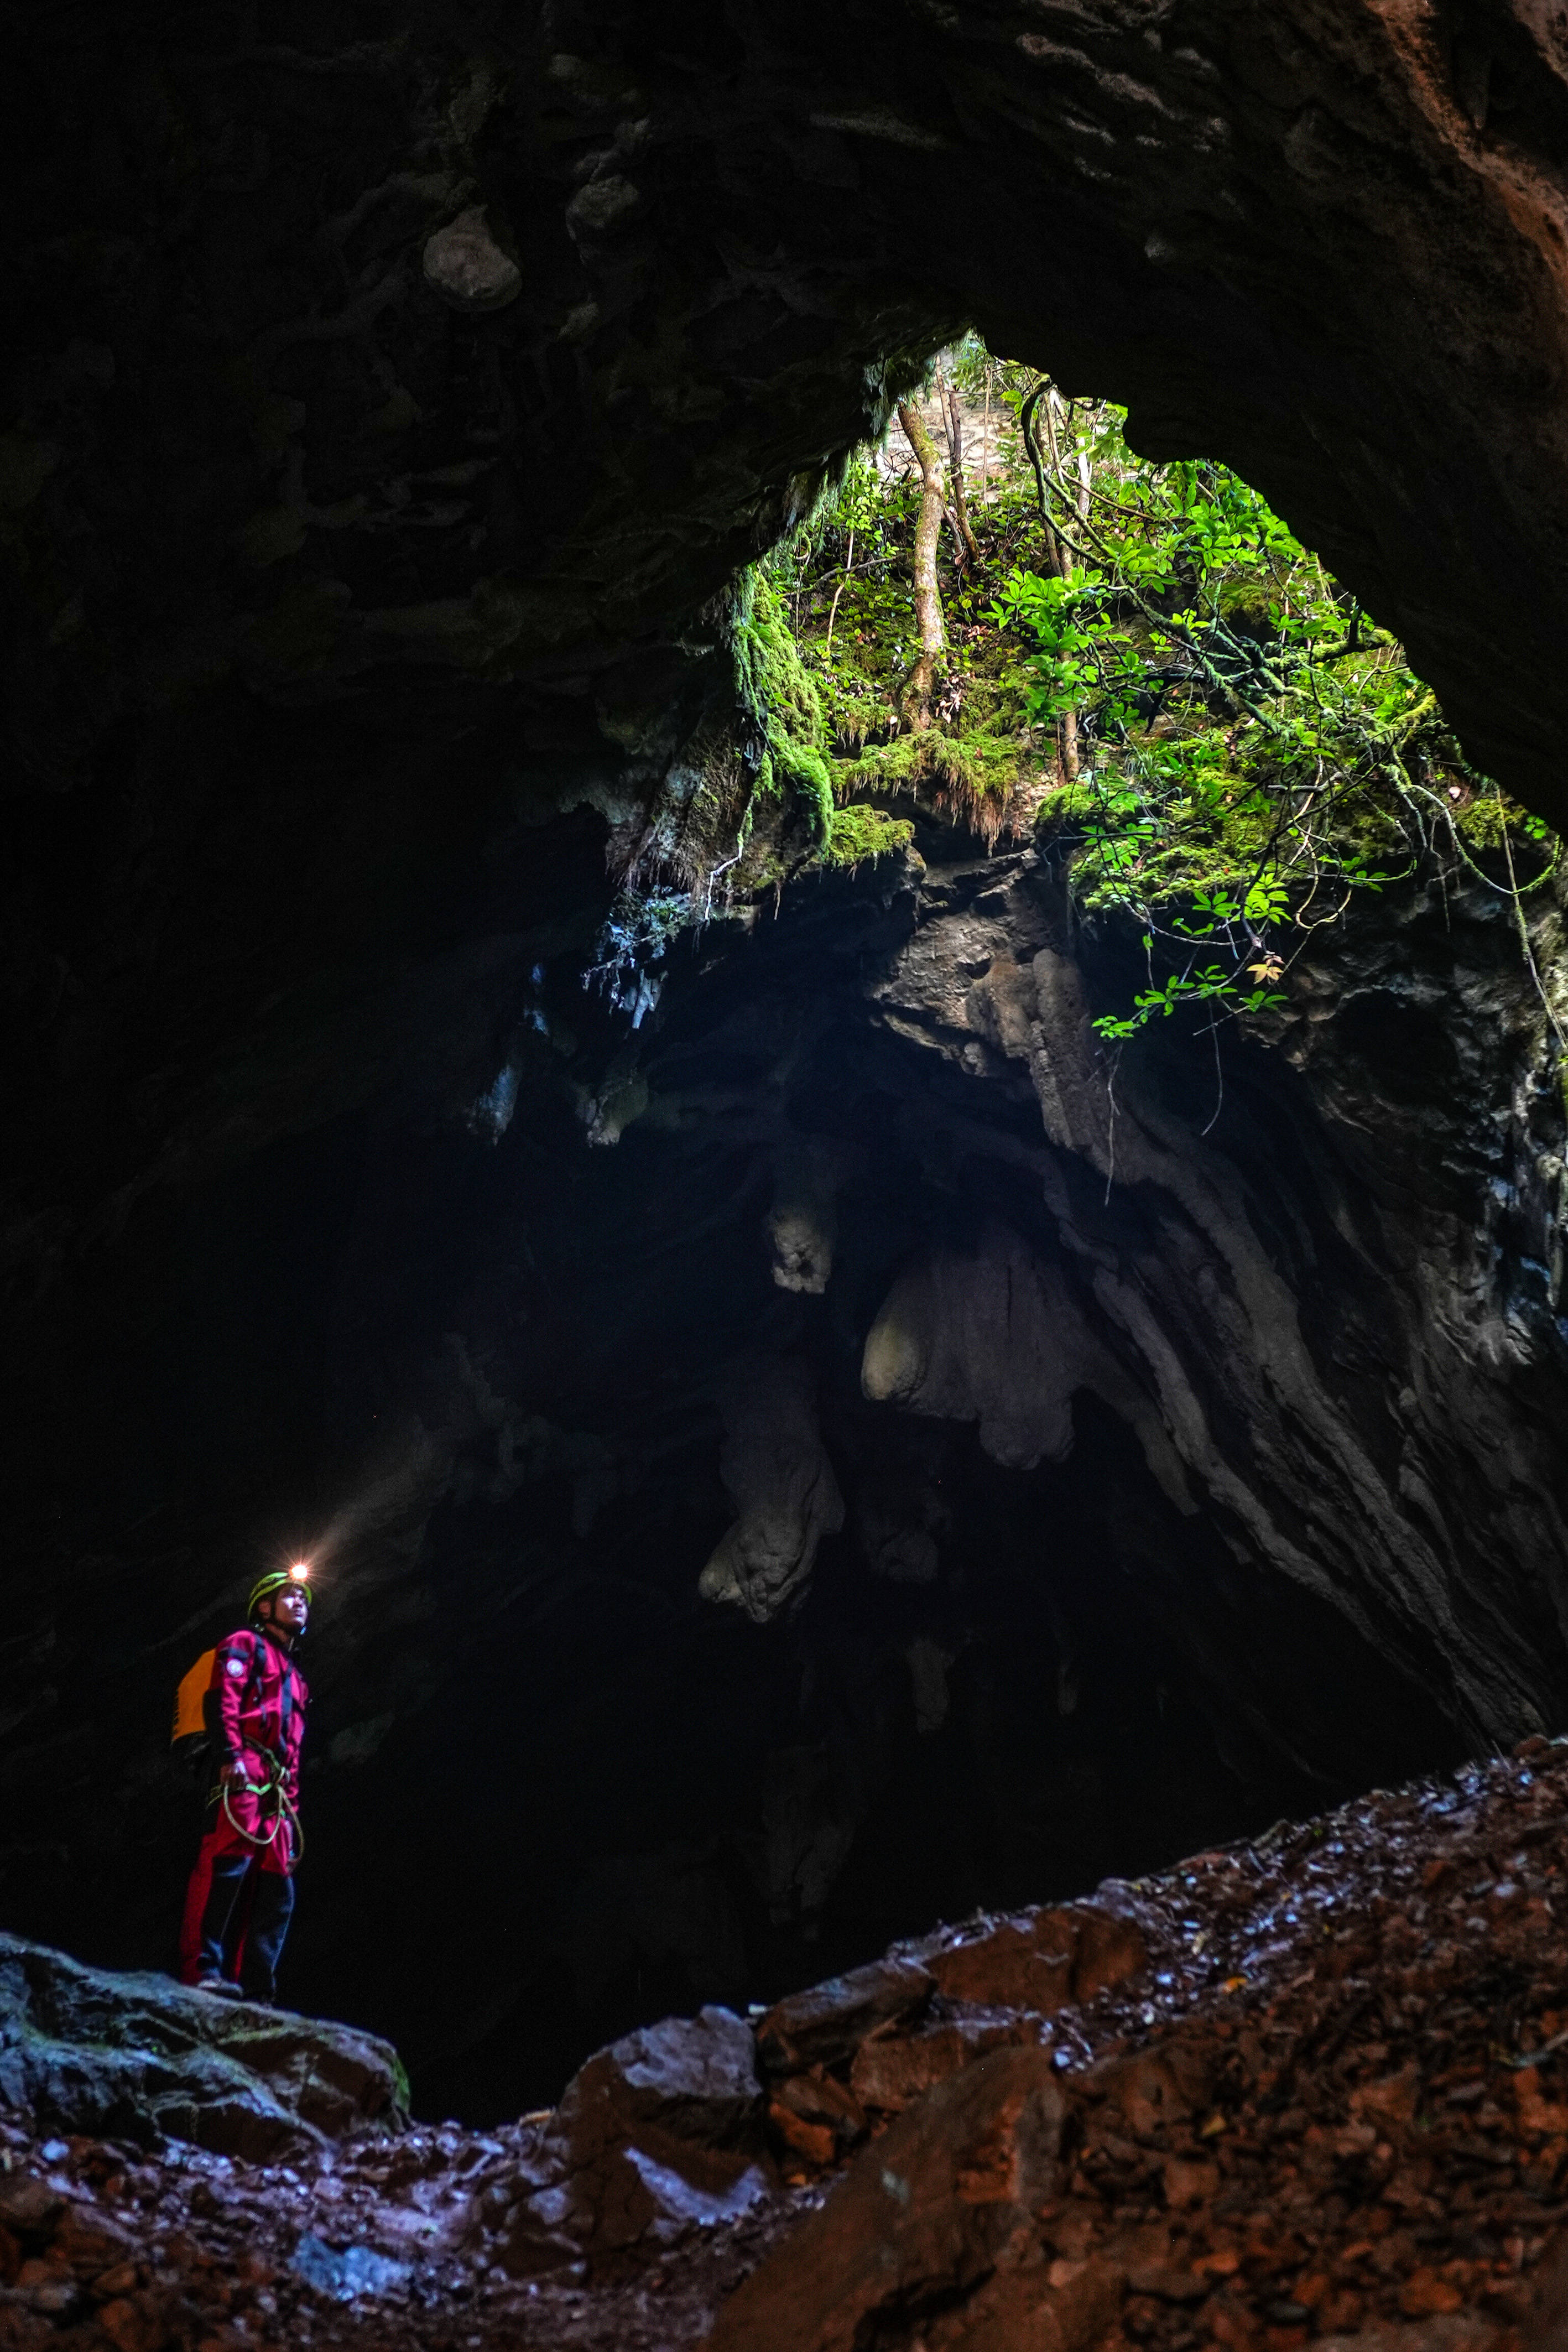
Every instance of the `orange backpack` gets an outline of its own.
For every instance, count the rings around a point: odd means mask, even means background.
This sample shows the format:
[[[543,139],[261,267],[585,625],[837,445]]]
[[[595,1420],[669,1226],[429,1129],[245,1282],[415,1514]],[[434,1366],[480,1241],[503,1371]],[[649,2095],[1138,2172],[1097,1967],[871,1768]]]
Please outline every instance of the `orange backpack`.
[[[204,1702],[212,1685],[216,1649],[214,1645],[201,1655],[182,1680],[175,1696],[171,1739],[173,1746],[194,1737],[208,1738],[211,1731],[205,1714]]]

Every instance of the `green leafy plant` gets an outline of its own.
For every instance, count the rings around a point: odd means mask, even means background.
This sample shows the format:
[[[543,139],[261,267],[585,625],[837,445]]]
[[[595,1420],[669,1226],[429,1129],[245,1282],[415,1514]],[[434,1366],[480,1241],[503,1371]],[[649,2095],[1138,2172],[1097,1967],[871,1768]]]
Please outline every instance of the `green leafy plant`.
[[[1113,404],[1067,400],[1032,370],[998,359],[970,336],[935,364],[915,439],[936,444],[951,495],[936,569],[946,645],[915,715],[904,690],[924,642],[915,610],[915,540],[925,495],[929,568],[930,479],[895,448],[857,452],[790,537],[740,578],[728,604],[741,727],[685,818],[695,921],[811,866],[846,869],[909,847],[919,822],[965,823],[987,843],[1035,827],[1085,911],[1126,918],[1143,942],[1148,982],[1096,1025],[1118,1044],[1191,1006],[1204,1026],[1279,1013],[1313,933],[1367,895],[1456,869],[1511,898],[1522,950],[1555,1029],[1523,907],[1555,869],[1558,840],[1469,766],[1428,687],[1258,492],[1222,466],[1197,460],[1153,465],[1133,454]],[[675,913],[673,897],[643,940],[629,915],[605,956],[617,973],[639,961]]]
[[[1126,447],[1118,410],[1061,404],[1032,450],[1042,523],[1067,559],[1054,575],[1018,563],[995,599],[994,617],[1029,642],[1027,708],[1037,724],[1073,727],[1079,774],[1044,803],[1042,828],[1069,847],[1075,889],[1085,906],[1124,908],[1141,922],[1152,977],[1129,1013],[1101,1016],[1101,1034],[1119,1040],[1192,1001],[1234,1014],[1275,1011],[1287,1000],[1276,987],[1317,926],[1342,914],[1354,897],[1413,875],[1440,845],[1497,887],[1475,853],[1519,839],[1537,868],[1559,854],[1550,830],[1506,803],[1469,769],[1430,691],[1255,490],[1218,465],[1147,465]],[[1153,977],[1155,955],[1176,959],[1164,980]]]

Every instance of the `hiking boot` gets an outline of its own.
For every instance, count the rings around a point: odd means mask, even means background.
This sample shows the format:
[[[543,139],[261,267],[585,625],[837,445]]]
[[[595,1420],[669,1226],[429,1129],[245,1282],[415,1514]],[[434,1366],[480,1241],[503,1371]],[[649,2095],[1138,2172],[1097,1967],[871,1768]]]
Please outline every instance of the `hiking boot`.
[[[246,1998],[239,1985],[215,1973],[209,1973],[197,1979],[194,1990],[230,2000],[240,2000]]]

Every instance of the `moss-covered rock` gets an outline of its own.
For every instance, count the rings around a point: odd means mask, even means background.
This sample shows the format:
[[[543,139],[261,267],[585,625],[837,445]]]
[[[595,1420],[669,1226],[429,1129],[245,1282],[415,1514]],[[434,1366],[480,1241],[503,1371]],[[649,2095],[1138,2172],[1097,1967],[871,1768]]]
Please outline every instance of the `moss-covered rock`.
[[[853,869],[862,863],[907,850],[914,838],[913,820],[895,817],[863,803],[835,809],[823,862],[832,867]]]
[[[833,815],[832,786],[825,751],[822,705],[817,688],[805,668],[779,594],[764,571],[757,567],[740,576],[733,600],[731,633],[738,698],[762,739],[756,775],[756,791],[763,795],[792,790],[805,802],[819,843],[825,846],[831,837]]]
[[[188,2140],[215,2152],[265,2163],[368,2128],[398,2129],[406,2122],[409,2084],[394,2049],[370,2033],[185,1988],[153,1971],[122,1974],[90,1969],[57,1951],[10,1936],[0,1936],[0,2102],[30,2112],[39,2129],[112,2135],[152,2145],[165,2137]]]

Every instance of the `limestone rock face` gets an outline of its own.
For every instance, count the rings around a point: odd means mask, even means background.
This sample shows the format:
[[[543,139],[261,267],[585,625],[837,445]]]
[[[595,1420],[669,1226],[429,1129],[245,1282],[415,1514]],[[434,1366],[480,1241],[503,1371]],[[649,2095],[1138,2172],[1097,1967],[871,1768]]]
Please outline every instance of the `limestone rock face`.
[[[150,1973],[118,1975],[89,1969],[59,1953],[6,1934],[0,1937],[0,2102],[30,2110],[45,2130],[104,2134],[151,2143],[168,2136],[258,2163],[286,2160],[290,2153],[372,2128],[397,2130],[406,2119],[407,2084],[391,2046],[361,2031],[197,1992]]]
[[[1264,1556],[1384,1640],[1396,1620],[1455,1660],[1458,1704],[1514,1734],[1533,1729],[1555,1703],[1530,1696],[1532,1667],[1492,1618],[1513,1663],[1482,1663],[1464,1631],[1473,1591],[1451,1521],[1461,1496],[1492,1492],[1500,1527],[1521,1529],[1545,1607],[1564,1622],[1568,1559],[1559,1482],[1544,1466],[1527,1496],[1507,1462],[1545,1433],[1531,1406],[1503,1441],[1494,1380],[1562,1378],[1556,1195],[1561,1157],[1544,1071],[1552,1046],[1542,1005],[1518,997],[1513,1048],[1480,1045],[1501,1010],[1490,934],[1501,911],[1478,897],[1456,934],[1463,971],[1432,970],[1424,937],[1430,902],[1345,927],[1272,1030],[1267,1052],[1302,1076],[1328,1144],[1280,1161],[1253,1126],[1211,1142],[1132,1061],[1115,1077],[1092,1023],[1090,958],[1051,931],[1051,896],[1029,855],[1011,876],[994,862],[980,889],[927,895],[922,919],[870,990],[890,1029],[1003,1097],[1026,1083],[1049,1149],[1039,1157],[1046,1228],[1031,1246],[995,1223],[972,1229],[961,1246],[919,1252],[898,1275],[864,1340],[861,1381],[866,1396],[916,1414],[977,1423],[981,1446],[1000,1463],[1062,1459],[1073,1445],[1073,1397],[1094,1393],[1135,1433],[1151,1475],[1184,1515],[1205,1494],[1228,1519],[1238,1552]],[[1321,1246],[1333,1253],[1346,1312],[1365,1324],[1370,1359],[1409,1364],[1391,1406],[1408,1421],[1396,1439],[1341,1381],[1346,1353],[1322,1354]],[[1535,1304],[1509,1304],[1479,1263],[1488,1223],[1528,1199],[1538,1237],[1519,1274]],[[1293,1220],[1324,1220],[1324,1242],[1281,1247],[1279,1204],[1289,1192]],[[1549,904],[1540,916],[1547,961],[1561,952],[1560,916]],[[1432,1199],[1417,1232],[1403,1204],[1413,1184]],[[1422,1427],[1436,1409],[1447,1431],[1439,1463]],[[1511,1172],[1481,1181],[1476,1155]]]
[[[1102,1350],[1095,1348],[1063,1283],[1006,1231],[994,1227],[981,1235],[974,1254],[935,1255],[900,1276],[866,1338],[861,1382],[865,1397],[936,1418],[978,1422],[981,1445],[1003,1466],[1029,1469],[1043,1459],[1061,1460],[1072,1445],[1071,1400],[1079,1388],[1091,1384]]]
[[[474,206],[462,213],[448,226],[434,233],[423,247],[423,281],[455,310],[474,315],[499,310],[517,299],[521,287],[521,274],[516,263],[502,249],[488,228],[484,206]]]
[[[735,1603],[757,1622],[764,1622],[785,1609],[809,1579],[820,1541],[843,1525],[843,1502],[821,1436],[807,1367],[796,1360],[757,1358],[731,1366],[719,1402],[726,1436],[720,1465],[725,1484],[740,1512],[702,1571],[699,1589],[706,1600]]]

